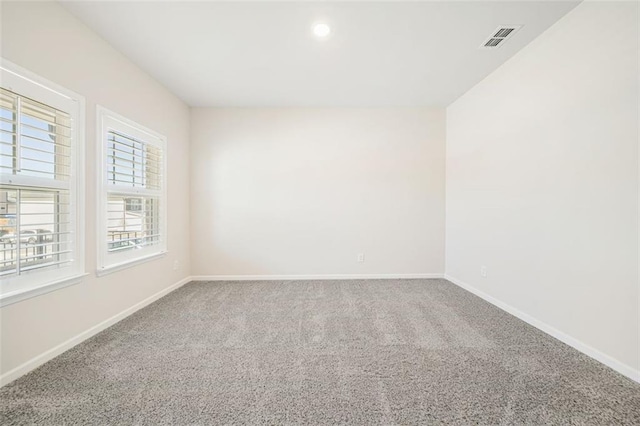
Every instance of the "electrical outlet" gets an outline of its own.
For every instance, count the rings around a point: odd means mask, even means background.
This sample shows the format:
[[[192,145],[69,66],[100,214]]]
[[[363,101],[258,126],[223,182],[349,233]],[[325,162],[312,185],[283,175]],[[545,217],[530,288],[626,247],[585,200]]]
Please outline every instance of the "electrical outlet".
[[[357,262],[362,263],[360,262],[364,262],[365,258],[364,260],[364,255],[363,253],[359,253],[357,256]]]
[[[487,270],[486,266],[481,266],[480,271],[480,275],[485,278],[487,277]]]
[[[177,260],[175,260],[173,266],[173,270],[175,271],[179,270],[180,266],[180,262]]]

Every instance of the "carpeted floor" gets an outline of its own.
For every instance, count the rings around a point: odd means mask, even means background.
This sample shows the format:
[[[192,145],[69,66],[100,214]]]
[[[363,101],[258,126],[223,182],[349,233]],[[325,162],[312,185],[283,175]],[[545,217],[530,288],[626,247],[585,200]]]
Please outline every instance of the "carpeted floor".
[[[442,280],[354,280],[346,281],[242,282],[190,283],[0,390],[0,424],[327,424],[346,423],[362,425],[381,424],[640,424],[640,386],[567,346],[446,281]]]

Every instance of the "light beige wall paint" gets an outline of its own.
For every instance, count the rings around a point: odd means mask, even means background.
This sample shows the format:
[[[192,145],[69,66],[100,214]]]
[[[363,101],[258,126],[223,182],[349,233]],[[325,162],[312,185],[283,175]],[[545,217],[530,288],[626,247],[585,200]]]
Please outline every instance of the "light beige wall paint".
[[[187,106],[86,27],[56,3],[2,2],[2,45],[1,54],[4,58],[84,96],[86,103],[86,270],[91,274],[80,284],[7,306],[0,311],[1,333],[0,371],[4,373],[175,283],[189,275],[189,141],[189,110]],[[168,256],[96,279],[96,177],[94,173],[96,157],[96,104],[100,104],[166,136],[168,140]],[[173,270],[174,259],[182,265],[178,271]]]
[[[192,203],[191,207],[192,271],[193,275],[297,275],[442,273],[444,266],[444,215],[445,111],[424,108],[402,109],[304,109],[192,109],[191,121],[192,147]],[[356,263],[357,253],[365,253],[365,263]]]
[[[637,3],[584,2],[447,109],[447,206],[446,273],[590,346],[632,368],[638,369],[638,20]],[[487,266],[487,279],[480,276],[481,265]],[[604,28],[615,28],[603,37]]]

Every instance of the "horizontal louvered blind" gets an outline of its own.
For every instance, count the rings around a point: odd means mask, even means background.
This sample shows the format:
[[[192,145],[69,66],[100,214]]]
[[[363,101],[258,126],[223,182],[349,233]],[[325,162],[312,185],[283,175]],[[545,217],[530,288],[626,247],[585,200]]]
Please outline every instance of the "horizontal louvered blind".
[[[99,109],[99,118],[102,128],[103,142],[103,168],[101,212],[102,241],[99,255],[100,269],[107,270],[166,250],[166,219],[164,138],[156,133],[105,109]]]
[[[25,188],[17,188],[1,187],[0,192],[0,205],[4,214],[0,215],[0,276],[11,274],[17,274],[31,270],[68,264],[73,261],[74,242],[71,217],[70,195],[68,190],[56,190]]]
[[[80,282],[84,273],[84,233],[79,228],[84,216],[84,193],[81,189],[83,181],[84,109],[85,102],[82,96],[5,60],[0,60],[0,307],[13,303],[43,292]]]
[[[162,179],[162,151],[159,147],[113,131],[108,131],[108,140],[106,165],[108,174],[107,179],[109,185],[148,189],[149,190],[160,190]]]
[[[70,114],[0,87],[0,174],[11,177],[0,186],[0,276],[19,275],[24,272],[40,269],[64,266],[74,261],[74,237],[71,205],[70,182],[72,170],[72,129],[73,121]]]
[[[155,245],[161,241],[160,212],[160,206],[161,200],[157,197],[134,197],[118,195],[109,195],[107,206],[107,246],[109,252],[121,251]]]
[[[11,174],[17,176],[28,176],[58,181],[68,181],[71,174],[71,132],[72,120],[69,114],[12,92],[0,87],[0,169],[3,174]]]

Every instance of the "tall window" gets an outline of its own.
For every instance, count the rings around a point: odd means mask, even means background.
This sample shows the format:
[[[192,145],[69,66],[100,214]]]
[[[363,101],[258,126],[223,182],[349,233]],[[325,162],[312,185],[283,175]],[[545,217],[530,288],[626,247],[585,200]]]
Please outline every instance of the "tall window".
[[[99,181],[101,200],[101,208],[99,250],[99,274],[119,269],[134,263],[156,257],[166,252],[165,142],[164,137],[127,119],[100,107],[98,110],[99,136],[102,143],[100,162],[102,168]]]
[[[3,60],[1,67],[0,108],[0,280],[0,304],[5,304],[78,281],[84,270],[82,255],[81,220],[80,162],[81,136],[81,117],[84,101],[78,96]]]

